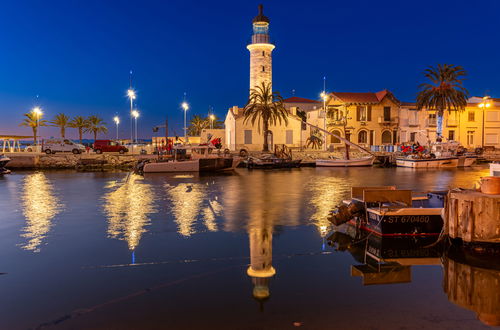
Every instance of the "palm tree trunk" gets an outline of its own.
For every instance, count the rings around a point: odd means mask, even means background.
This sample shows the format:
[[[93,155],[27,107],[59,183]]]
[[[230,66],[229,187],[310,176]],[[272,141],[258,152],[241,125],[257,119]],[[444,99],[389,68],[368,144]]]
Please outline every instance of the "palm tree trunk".
[[[94,131],[94,144],[97,138],[97,131]]]
[[[267,120],[263,119],[263,125],[264,135],[263,152],[267,152],[269,151],[268,140],[269,127],[268,122]]]
[[[61,127],[61,136],[64,140],[65,136],[65,128],[63,127]]]
[[[34,139],[34,143],[36,146],[37,142],[37,129],[36,127],[32,127],[33,135]]]
[[[80,144],[82,144],[82,134],[83,136],[82,132],[82,128],[80,126],[79,131],[79,136]]]

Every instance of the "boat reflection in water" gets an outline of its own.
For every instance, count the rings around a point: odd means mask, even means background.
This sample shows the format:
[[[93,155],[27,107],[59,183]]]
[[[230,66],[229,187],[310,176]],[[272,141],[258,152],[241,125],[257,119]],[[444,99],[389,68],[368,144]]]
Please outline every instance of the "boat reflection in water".
[[[340,251],[348,250],[360,265],[351,265],[351,276],[359,276],[363,278],[363,285],[389,284],[400,283],[407,283],[411,282],[411,266],[416,265],[440,265],[440,257],[442,254],[442,245],[437,243],[438,237],[434,236],[410,237],[403,236],[397,237],[382,237],[374,234],[370,234],[351,225],[345,225],[341,227],[344,231],[337,231],[331,234],[328,238],[328,244],[335,247]]]
[[[475,256],[463,251],[458,251],[451,249],[443,263],[444,271],[443,290],[447,295],[449,300],[460,307],[470,310],[476,313],[478,319],[485,324],[491,326],[500,326],[500,261],[498,255],[489,257]]]
[[[147,231],[145,227],[150,224],[150,220],[149,215],[156,212],[156,208],[154,204],[154,193],[151,185],[144,182],[142,177],[138,175],[132,174],[121,182],[114,181],[109,183],[107,187],[110,191],[104,195],[104,211],[108,219],[108,237],[127,241],[129,250],[133,251],[139,244],[142,234]]]
[[[23,214],[26,220],[26,225],[23,229],[23,233],[21,236],[29,240],[22,245],[22,249],[38,252],[40,251],[40,246],[50,230],[52,225],[53,218],[62,211],[63,205],[55,193],[52,185],[44,173],[40,172],[26,175],[23,181],[21,199]]]

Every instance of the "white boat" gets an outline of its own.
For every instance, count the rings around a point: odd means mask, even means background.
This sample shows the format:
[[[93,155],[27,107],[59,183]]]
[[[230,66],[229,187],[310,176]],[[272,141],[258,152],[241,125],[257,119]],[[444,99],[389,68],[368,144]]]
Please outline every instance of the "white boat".
[[[495,176],[500,177],[500,163],[491,163],[490,166],[490,176]]]
[[[12,172],[4,167],[6,166],[6,165],[11,159],[6,156],[2,154],[0,156],[0,175],[3,174],[8,174]]]
[[[401,167],[418,168],[454,168],[458,167],[458,157],[433,158],[423,158],[402,157],[396,159],[396,165]]]
[[[149,160],[138,165],[136,171],[143,173],[161,173],[184,172],[208,172],[233,170],[238,166],[241,161],[241,158],[228,155],[211,154],[212,148],[205,146],[198,146],[196,147],[180,147],[174,148],[174,154],[173,158]],[[191,150],[191,155],[186,152]]]
[[[361,158],[357,159],[317,159],[316,162],[316,166],[319,167],[351,167],[368,166],[372,166],[374,161],[374,157],[370,156],[370,157]]]

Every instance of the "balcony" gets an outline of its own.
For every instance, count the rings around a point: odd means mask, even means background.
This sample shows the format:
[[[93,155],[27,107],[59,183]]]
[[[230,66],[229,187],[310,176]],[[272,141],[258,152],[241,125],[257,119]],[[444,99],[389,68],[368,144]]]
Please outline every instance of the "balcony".
[[[447,119],[446,124],[449,127],[454,127],[458,126],[458,121],[455,119]]]
[[[436,127],[437,125],[437,121],[434,117],[433,119],[427,119],[426,122],[426,127]]]
[[[399,118],[397,117],[390,118],[390,120],[386,120],[388,119],[382,116],[380,117],[378,117],[378,122],[379,124],[388,125],[393,124],[397,124],[399,120]]]

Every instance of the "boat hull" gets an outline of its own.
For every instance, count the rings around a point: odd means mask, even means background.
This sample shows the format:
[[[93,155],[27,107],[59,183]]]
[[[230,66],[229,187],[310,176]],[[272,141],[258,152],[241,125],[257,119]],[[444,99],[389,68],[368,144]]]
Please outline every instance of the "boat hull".
[[[443,226],[443,220],[441,216],[442,208],[405,208],[394,211],[382,212],[375,209],[367,209],[367,217],[366,222],[362,223],[363,229],[373,232],[378,235],[383,236],[414,236],[437,235],[441,233]]]
[[[316,160],[316,166],[319,167],[351,167],[368,166],[372,166],[374,161],[374,157],[368,157],[370,158],[355,159],[351,159],[347,160],[343,159],[326,159],[324,160],[320,159]]]
[[[186,172],[213,172],[230,170],[234,170],[239,164],[241,160],[240,158],[228,158],[219,157],[217,158],[202,158],[194,160],[178,161],[156,162],[146,163],[143,168],[143,173],[163,173]]]
[[[452,157],[448,158],[423,159],[418,159],[396,158],[396,165],[400,167],[417,168],[454,168],[458,167],[459,161],[458,157]],[[465,159],[464,162],[465,164]]]

